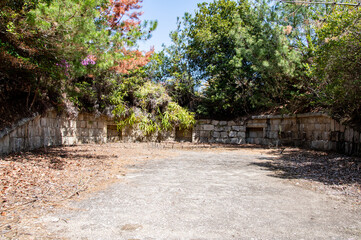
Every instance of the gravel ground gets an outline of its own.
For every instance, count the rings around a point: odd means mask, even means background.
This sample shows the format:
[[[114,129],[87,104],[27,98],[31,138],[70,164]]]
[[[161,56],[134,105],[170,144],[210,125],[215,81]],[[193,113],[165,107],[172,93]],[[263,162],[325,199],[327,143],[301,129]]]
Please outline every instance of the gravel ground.
[[[69,202],[64,206],[45,211],[42,215],[22,222],[16,239],[181,239],[361,239],[361,206],[355,197],[342,194],[342,191],[315,179],[304,178],[298,173],[297,177],[289,177],[292,172],[288,172],[287,177],[280,173],[280,168],[271,168],[268,164],[280,161],[280,156],[268,150],[240,148],[193,148],[186,145],[177,145],[176,149],[171,146],[164,150],[165,155],[156,155],[148,160],[128,165],[126,173],[118,176],[111,184]],[[159,148],[151,148],[156,152]],[[360,184],[356,182],[347,184]]]

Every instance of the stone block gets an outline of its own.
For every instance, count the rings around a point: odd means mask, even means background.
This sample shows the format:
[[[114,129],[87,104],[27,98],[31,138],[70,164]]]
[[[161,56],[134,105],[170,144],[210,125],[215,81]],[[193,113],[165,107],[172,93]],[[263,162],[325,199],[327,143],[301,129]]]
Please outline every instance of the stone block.
[[[2,149],[0,153],[8,153],[9,151],[10,139],[8,135],[4,136],[0,141],[0,146],[2,146]]]
[[[211,136],[211,132],[209,131],[200,131],[200,137],[203,138],[209,138]]]
[[[216,120],[212,120],[211,124],[214,125],[218,125],[219,123],[220,122]]]
[[[314,131],[315,129],[315,124],[305,124],[305,131]]]
[[[331,139],[331,132],[327,131],[329,132],[323,132],[323,136],[322,139],[326,141],[332,140]]]
[[[271,123],[271,130],[274,131],[279,131],[280,126],[278,125],[272,125]]]
[[[215,126],[215,127],[214,131],[218,131],[219,132],[224,131],[224,127],[219,126]]]
[[[241,139],[237,138],[231,138],[230,140],[231,144],[240,144],[241,143]]]
[[[202,125],[202,126],[201,130],[206,131],[213,131],[214,129],[214,125]]]
[[[314,124],[316,121],[314,117],[307,117],[305,120],[306,123],[309,124]]]
[[[89,130],[85,128],[80,130],[82,138],[83,137],[89,137]]]
[[[346,127],[344,132],[345,134],[345,141],[350,142],[351,141],[350,134],[350,128],[348,127]]]
[[[93,126],[94,122],[92,121],[87,121],[87,128],[89,129],[93,128]]]
[[[86,128],[87,126],[87,122],[85,121],[81,121],[80,124],[80,128]]]
[[[16,130],[14,131],[18,132],[16,134],[17,137],[24,137],[25,133],[24,135],[25,130],[24,132],[24,127],[20,127]]]
[[[33,140],[32,148],[38,148],[42,147],[41,141],[41,137],[37,136],[38,137],[34,137]]]
[[[323,139],[322,132],[320,131],[313,131],[312,135],[313,135],[312,141],[313,140],[322,140]]]
[[[219,124],[221,126],[226,126],[227,125],[227,121],[220,121]]]
[[[328,141],[318,140],[313,140],[315,141],[311,141],[311,148],[318,150],[326,150],[324,149],[325,147],[325,142],[326,142]]]
[[[211,122],[211,120],[201,119],[202,120],[198,120],[197,123],[198,124],[200,125],[205,124],[210,124]]]
[[[232,131],[230,132],[229,133],[229,137],[233,138],[237,137],[237,132],[236,131]]]
[[[47,126],[47,118],[42,118],[41,117],[40,122],[41,127],[43,127]]]
[[[353,140],[355,143],[359,143],[360,141],[360,133],[356,131],[354,131],[353,136]]]
[[[232,126],[232,130],[235,131],[240,131],[241,127],[242,126]]]
[[[237,125],[236,122],[232,121],[228,121],[228,126],[236,126]]]
[[[246,138],[246,132],[238,132],[237,137],[242,138]]]
[[[227,138],[228,137],[228,133],[226,132],[221,132],[221,138]]]
[[[335,131],[335,124],[336,126],[335,120],[332,120],[330,126],[330,131]]]
[[[321,131],[321,124],[317,123],[314,125],[314,129],[317,131]]]
[[[340,125],[335,119],[335,130],[333,131],[340,131]]]
[[[105,123],[103,121],[99,121],[98,123],[98,127],[99,129],[103,129],[105,127]]]
[[[278,132],[276,131],[272,131],[270,132],[269,133],[269,138],[274,139],[278,139]]]
[[[69,127],[69,121],[67,120],[61,120],[61,126],[66,128]]]
[[[213,132],[212,136],[215,138],[219,138],[221,134],[219,133],[221,132]]]
[[[229,126],[225,126],[224,128],[223,126],[223,131],[231,131],[231,127]]]

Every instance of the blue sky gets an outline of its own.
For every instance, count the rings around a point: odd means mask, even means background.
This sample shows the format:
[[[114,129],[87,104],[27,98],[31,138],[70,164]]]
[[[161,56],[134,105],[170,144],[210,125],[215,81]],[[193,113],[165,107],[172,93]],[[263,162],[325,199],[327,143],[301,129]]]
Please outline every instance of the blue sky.
[[[169,36],[170,31],[175,30],[176,26],[177,17],[182,17],[186,11],[193,14],[196,8],[198,3],[207,2],[211,2],[214,0],[144,0],[142,6],[144,7],[141,9],[144,13],[141,19],[152,20],[158,20],[158,26],[156,30],[152,33],[152,38],[145,42],[139,42],[140,50],[149,50],[154,45],[156,53],[162,49],[162,43],[169,45],[171,42]]]

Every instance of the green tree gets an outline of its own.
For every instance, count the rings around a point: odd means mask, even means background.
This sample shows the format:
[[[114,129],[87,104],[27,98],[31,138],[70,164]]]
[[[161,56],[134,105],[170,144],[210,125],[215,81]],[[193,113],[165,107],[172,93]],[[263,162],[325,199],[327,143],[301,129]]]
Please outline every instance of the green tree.
[[[193,72],[198,73],[197,77],[201,80],[206,81],[203,104],[199,108],[200,114],[226,116],[230,117],[274,105],[283,103],[286,99],[287,89],[291,83],[290,79],[294,78],[296,65],[298,61],[298,54],[290,48],[282,29],[276,25],[270,10],[264,2],[258,5],[252,5],[246,1],[219,0],[209,4],[201,4],[194,17],[190,18],[188,31],[189,43],[187,50],[187,56],[190,62]]]
[[[174,101],[194,111],[196,102],[198,98],[196,89],[199,85],[199,82],[194,78],[186,56],[187,52],[188,38],[186,29],[190,16],[187,12],[182,20],[177,19],[177,29],[169,34],[172,41],[170,46],[164,48],[162,55],[161,69],[163,73],[161,81],[163,82],[166,87],[168,92]]]
[[[361,34],[361,11],[359,8],[338,6],[334,10],[325,20],[321,27],[317,31],[318,41],[313,68],[315,79],[317,79],[318,93],[319,93],[318,104],[330,110],[331,113],[339,118],[350,119],[359,123],[361,116],[361,80],[360,76],[361,72],[361,44],[360,40]]]
[[[146,54],[136,50],[136,42],[141,39],[147,39],[156,26],[156,22],[145,22],[141,24],[138,18],[141,13],[140,9],[139,0],[131,1],[88,0],[84,1],[72,0],[41,0],[37,1],[29,0],[21,0],[11,1],[7,0],[1,3],[0,21],[1,75],[1,92],[5,89],[14,89],[4,94],[5,96],[18,95],[25,96],[27,108],[31,108],[36,98],[46,103],[46,105],[53,104],[61,107],[65,101],[68,93],[78,92],[78,95],[84,94],[87,99],[99,98],[103,87],[112,83],[105,81],[110,72],[116,74],[125,74],[130,70],[138,68],[147,63],[152,51]],[[73,99],[77,98],[74,94]]]

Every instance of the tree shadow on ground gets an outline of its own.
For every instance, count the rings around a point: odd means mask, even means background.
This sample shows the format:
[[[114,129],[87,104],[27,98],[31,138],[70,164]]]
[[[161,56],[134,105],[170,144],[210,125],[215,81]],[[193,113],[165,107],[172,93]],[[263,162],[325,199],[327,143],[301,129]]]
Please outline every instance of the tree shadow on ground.
[[[78,149],[74,149],[70,147],[49,147],[45,148],[41,148],[36,150],[25,152],[17,153],[13,153],[6,156],[0,157],[0,160],[12,162],[24,163],[27,162],[32,162],[38,166],[47,167],[58,170],[63,170],[68,161],[73,161],[92,160],[96,161],[109,159],[109,155],[101,155],[96,153],[90,149],[82,150]]]
[[[295,150],[287,150],[280,154],[280,150],[275,150],[271,153],[276,154],[277,158],[259,158],[262,160],[269,160],[265,162],[255,162],[251,164],[269,169],[274,171],[273,177],[274,176],[285,179],[303,179],[315,181],[328,185],[361,184],[361,159],[356,157],[351,157],[335,153],[330,153],[306,150],[293,149]]]

